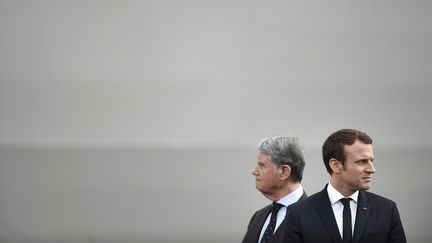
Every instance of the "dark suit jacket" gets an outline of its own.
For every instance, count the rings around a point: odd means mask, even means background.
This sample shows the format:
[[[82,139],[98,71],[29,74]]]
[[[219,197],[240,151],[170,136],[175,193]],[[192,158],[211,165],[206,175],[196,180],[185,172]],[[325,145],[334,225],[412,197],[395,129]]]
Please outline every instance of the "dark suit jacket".
[[[248,228],[246,233],[242,241],[242,243],[258,243],[258,241],[261,231],[266,219],[270,213],[272,204],[269,205],[255,212],[253,216],[252,216],[248,225]],[[276,230],[276,231],[270,240],[270,242],[272,242],[278,240],[281,234],[281,228],[282,230],[285,219]],[[305,192],[303,192],[303,194],[299,200],[300,201],[306,198],[307,196]]]
[[[300,243],[341,243],[342,241],[330,202],[328,195],[326,186],[322,191],[315,194],[300,202],[293,204],[288,207],[282,235],[279,242]],[[406,239],[404,231],[396,204],[392,201],[381,196],[365,191],[359,191],[356,219],[353,237],[353,243],[406,243]]]

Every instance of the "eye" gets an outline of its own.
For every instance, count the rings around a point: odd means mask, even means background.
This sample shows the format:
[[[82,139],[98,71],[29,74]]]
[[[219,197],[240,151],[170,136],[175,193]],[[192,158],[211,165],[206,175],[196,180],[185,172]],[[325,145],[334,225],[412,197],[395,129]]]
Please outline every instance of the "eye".
[[[368,163],[367,162],[369,161],[365,160],[360,160],[356,162],[361,165]]]

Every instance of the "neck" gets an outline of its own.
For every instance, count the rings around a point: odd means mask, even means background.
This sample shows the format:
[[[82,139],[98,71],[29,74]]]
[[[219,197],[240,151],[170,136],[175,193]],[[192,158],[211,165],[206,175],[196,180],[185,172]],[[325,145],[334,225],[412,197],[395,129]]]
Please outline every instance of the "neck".
[[[292,183],[287,183],[286,185],[275,192],[271,194],[264,194],[265,197],[272,201],[277,201],[294,191],[300,186],[300,182],[290,182]]]
[[[338,180],[333,177],[331,177],[330,184],[339,192],[344,196],[347,197],[351,196],[355,191],[354,191],[342,183],[341,184]]]

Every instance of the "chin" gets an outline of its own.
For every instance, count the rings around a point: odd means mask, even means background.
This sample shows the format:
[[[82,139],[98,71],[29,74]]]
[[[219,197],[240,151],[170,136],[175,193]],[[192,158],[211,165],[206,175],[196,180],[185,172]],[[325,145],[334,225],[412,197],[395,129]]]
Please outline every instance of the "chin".
[[[262,191],[262,188],[257,184],[256,183],[256,188],[258,191]]]
[[[364,185],[359,188],[362,190],[368,190],[372,187],[371,186],[370,184],[366,184],[368,185]]]

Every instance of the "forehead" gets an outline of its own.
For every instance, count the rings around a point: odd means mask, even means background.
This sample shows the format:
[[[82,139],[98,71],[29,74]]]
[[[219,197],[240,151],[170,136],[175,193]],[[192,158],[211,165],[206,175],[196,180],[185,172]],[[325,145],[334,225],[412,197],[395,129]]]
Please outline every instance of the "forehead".
[[[346,154],[347,158],[352,157],[359,157],[363,158],[364,157],[369,157],[367,158],[373,157],[373,145],[371,144],[366,144],[358,140],[357,140],[351,145],[344,145],[345,156]]]
[[[258,152],[256,156],[258,162],[259,161],[265,163],[267,163],[265,162],[271,163],[271,161],[268,155],[265,154],[261,152]]]

